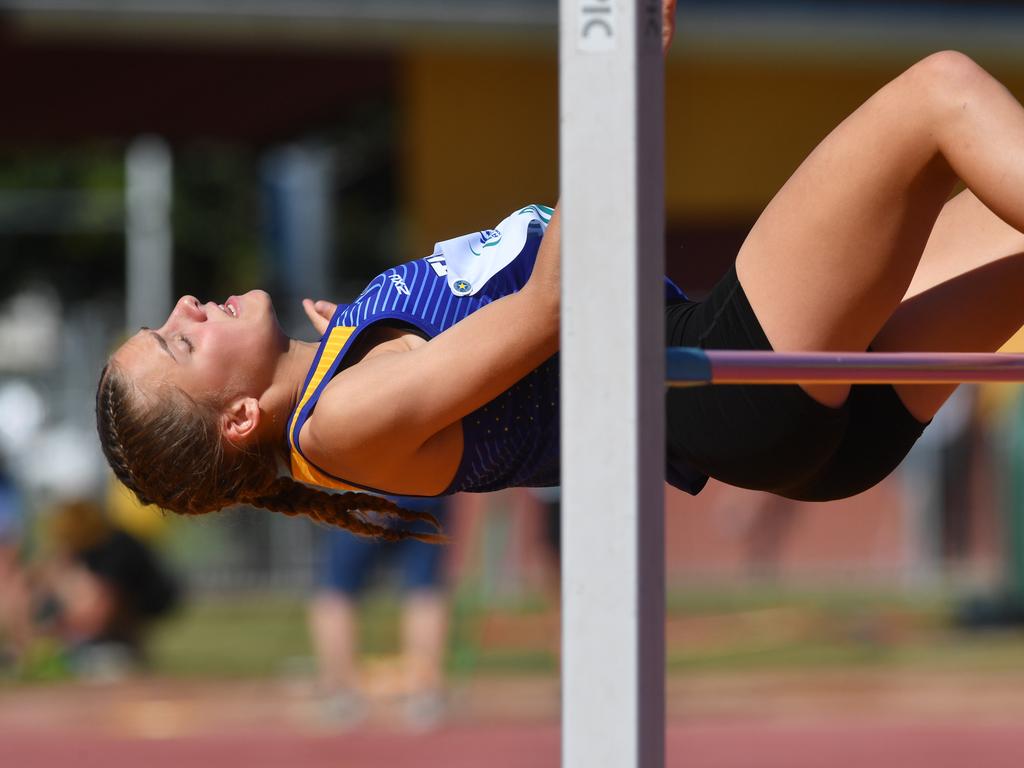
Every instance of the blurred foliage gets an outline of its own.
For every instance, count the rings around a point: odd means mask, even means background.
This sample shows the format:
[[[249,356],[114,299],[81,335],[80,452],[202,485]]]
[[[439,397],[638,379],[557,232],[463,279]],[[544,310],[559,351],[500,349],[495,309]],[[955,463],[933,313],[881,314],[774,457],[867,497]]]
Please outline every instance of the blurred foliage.
[[[73,147],[34,147],[22,149],[4,148],[0,153],[0,188],[7,190],[25,189],[75,189],[90,191],[118,189],[122,186],[124,177],[121,147],[115,143],[95,143]]]
[[[0,150],[0,300],[30,283],[49,283],[68,304],[103,296],[119,302],[124,290],[124,234],[122,230],[125,144],[111,141],[68,146],[8,148]],[[191,293],[210,300],[254,287],[274,288],[266,254],[261,164],[267,147],[196,140],[172,147],[174,174],[173,226],[175,295]],[[299,139],[325,144],[334,150],[337,174],[333,200],[335,235],[331,262],[337,265],[334,284],[364,281],[391,265],[414,257],[400,252],[395,111],[393,104],[382,99],[351,104],[334,123]]]
[[[0,151],[0,192],[7,196],[20,192],[79,192],[82,198],[47,210],[42,215],[51,231],[34,231],[26,222],[26,212],[16,199],[9,199],[0,228],[0,300],[30,283],[51,284],[65,300],[88,298],[111,291],[124,292],[123,233],[102,227],[102,222],[93,221],[88,212],[90,196],[108,196],[122,189],[124,174],[120,148],[114,144],[93,144],[88,146],[60,148],[37,148]],[[96,216],[109,218],[109,212],[101,211]]]
[[[243,146],[210,143],[197,143],[175,148],[173,221],[175,262],[174,275],[174,295],[193,294],[205,300],[221,300],[228,295],[262,284],[265,280],[261,254],[259,154],[254,150]]]
[[[335,148],[336,181],[334,207],[334,253],[331,262],[335,266],[334,284],[355,283],[361,285],[385,269],[425,254],[406,254],[401,252],[402,235],[399,190],[399,137],[395,107],[390,101],[371,101],[348,105],[344,119],[321,136],[320,140]],[[341,299],[355,298],[341,295]]]
[[[0,234],[0,299],[30,282],[52,285],[68,304],[101,296],[123,296],[125,246],[123,228],[124,147],[114,142],[77,146],[0,152],[0,190],[9,204]],[[240,278],[255,282],[260,270],[260,246],[257,155],[254,150],[231,145],[196,144],[175,148],[173,219],[176,258],[174,279],[176,292],[223,293]],[[28,201],[34,193],[55,193],[58,197],[41,211],[35,209],[31,225],[19,220],[19,192]]]
[[[52,638],[41,638],[30,647],[25,658],[21,660],[16,668],[0,669],[0,685],[12,685],[24,683],[42,683],[59,682],[73,679],[73,671],[67,655],[58,642]]]

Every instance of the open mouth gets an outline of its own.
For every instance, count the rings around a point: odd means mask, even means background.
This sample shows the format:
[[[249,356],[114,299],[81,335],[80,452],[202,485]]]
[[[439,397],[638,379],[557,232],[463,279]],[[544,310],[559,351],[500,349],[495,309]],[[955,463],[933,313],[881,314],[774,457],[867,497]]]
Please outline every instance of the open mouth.
[[[232,295],[225,303],[218,305],[220,309],[230,316],[236,318],[240,315],[237,298]]]

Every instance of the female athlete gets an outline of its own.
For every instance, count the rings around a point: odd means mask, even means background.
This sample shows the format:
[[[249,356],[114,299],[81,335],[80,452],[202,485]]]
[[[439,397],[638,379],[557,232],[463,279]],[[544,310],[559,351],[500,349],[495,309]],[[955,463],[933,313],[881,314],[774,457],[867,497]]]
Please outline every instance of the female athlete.
[[[559,211],[528,205],[492,229],[440,243],[434,254],[384,272],[351,304],[303,303],[323,339],[315,345],[284,336],[267,295],[256,290],[217,304],[183,296],[161,328],[140,330],[111,357],[99,380],[96,418],[103,448],[117,476],[144,500],[183,514],[202,514],[240,502],[291,515],[303,514],[368,535],[404,537],[407,526],[389,526],[375,512],[417,518],[366,491],[426,496],[558,482]],[[1024,322],[1024,108],[980,66],[959,52],[941,52],[921,60],[879,90],[820,142],[766,207],[740,249],[734,267],[702,302],[690,302],[668,283],[665,315],[668,345],[784,351],[996,351]],[[667,392],[667,477],[672,484],[695,494],[709,477],[806,501],[842,498],[870,488],[895,468],[954,387],[949,385],[828,386],[716,386]],[[666,0],[666,43],[671,36],[674,1]],[[320,488],[357,490],[335,495]]]

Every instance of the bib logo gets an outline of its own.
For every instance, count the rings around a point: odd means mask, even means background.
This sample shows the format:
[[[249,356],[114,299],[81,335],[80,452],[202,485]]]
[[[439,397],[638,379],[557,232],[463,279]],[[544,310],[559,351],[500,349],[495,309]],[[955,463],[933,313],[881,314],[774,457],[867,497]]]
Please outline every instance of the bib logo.
[[[472,289],[471,285],[467,280],[461,279],[454,282],[453,289],[457,295],[466,295],[470,293]]]
[[[497,246],[501,243],[503,236],[501,231],[497,230],[484,230],[479,233],[479,251],[470,240],[467,244],[470,250],[475,256],[480,256],[486,248]]]
[[[399,294],[407,296],[411,295],[410,289],[409,289],[402,276],[396,273],[391,275],[390,279],[395,289]]]
[[[431,266],[437,276],[442,277],[447,276],[447,268],[444,255],[442,254],[435,254],[425,260],[431,265]]]

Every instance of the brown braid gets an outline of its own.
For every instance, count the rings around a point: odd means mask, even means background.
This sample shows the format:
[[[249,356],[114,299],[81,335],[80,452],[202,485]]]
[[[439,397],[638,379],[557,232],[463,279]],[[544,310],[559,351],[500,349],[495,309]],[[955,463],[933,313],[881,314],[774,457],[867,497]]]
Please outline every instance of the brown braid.
[[[439,523],[430,513],[407,511],[385,498],[363,493],[330,494],[277,475],[278,456],[271,446],[257,446],[244,450],[226,449],[217,425],[217,411],[211,405],[200,403],[176,387],[164,385],[147,397],[116,364],[110,361],[101,374],[96,399],[97,428],[104,453],[117,478],[133,491],[143,504],[154,504],[182,515],[201,515],[243,502],[290,516],[305,515],[316,521],[363,535],[393,541],[410,538],[431,543],[447,542],[446,536],[393,527],[369,518],[375,513],[406,522],[423,522],[440,531]]]
[[[367,513],[377,513],[390,516],[407,522],[418,521],[427,523],[436,530],[440,530],[440,524],[431,513],[407,510],[382,497],[364,493],[353,492],[340,495],[327,493],[305,485],[286,477],[279,477],[258,495],[245,497],[246,503],[290,516],[305,515],[324,524],[345,528],[361,535],[374,537],[389,541],[411,538],[430,543],[445,543],[449,540],[443,535],[398,529],[374,522],[367,517]],[[337,504],[339,498],[345,502],[344,506]]]

